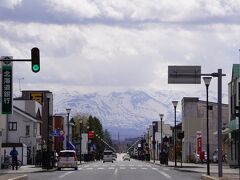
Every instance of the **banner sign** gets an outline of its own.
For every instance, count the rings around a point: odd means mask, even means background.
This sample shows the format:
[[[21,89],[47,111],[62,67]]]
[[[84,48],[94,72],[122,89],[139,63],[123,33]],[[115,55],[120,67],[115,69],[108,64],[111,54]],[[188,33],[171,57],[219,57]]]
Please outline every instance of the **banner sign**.
[[[41,93],[35,92],[37,93],[33,92],[35,93],[30,93],[30,99],[33,100],[37,101],[38,102],[42,105],[43,105],[43,93]]]
[[[200,155],[202,152],[202,132],[201,131],[197,131],[197,137],[196,135],[197,144],[196,142],[197,146],[197,153]]]
[[[13,58],[10,56],[5,56],[7,57],[2,57],[0,58],[5,60],[3,61],[2,62],[2,105],[2,114],[12,114],[12,62],[7,60],[9,60]]]

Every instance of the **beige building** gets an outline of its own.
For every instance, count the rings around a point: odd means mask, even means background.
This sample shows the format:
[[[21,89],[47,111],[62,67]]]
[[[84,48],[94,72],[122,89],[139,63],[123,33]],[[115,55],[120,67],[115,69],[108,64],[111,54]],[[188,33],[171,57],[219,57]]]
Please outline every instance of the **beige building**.
[[[202,148],[206,153],[206,143],[207,139],[206,134],[207,134],[206,111],[206,101],[202,101],[195,97],[184,97],[181,102],[182,104],[182,129],[184,132],[184,137],[182,147],[183,162],[189,162],[193,161],[193,154],[196,150],[196,135],[197,131],[201,131],[203,140],[202,144]],[[210,161],[212,158],[212,154],[217,149],[218,143],[217,134],[216,134],[218,122],[218,104],[213,102],[209,102],[209,147],[210,151],[209,155]],[[222,108],[222,125],[223,127],[227,126],[228,122],[228,105],[223,103]],[[224,147],[224,139],[223,141],[223,150],[225,151],[226,147]]]

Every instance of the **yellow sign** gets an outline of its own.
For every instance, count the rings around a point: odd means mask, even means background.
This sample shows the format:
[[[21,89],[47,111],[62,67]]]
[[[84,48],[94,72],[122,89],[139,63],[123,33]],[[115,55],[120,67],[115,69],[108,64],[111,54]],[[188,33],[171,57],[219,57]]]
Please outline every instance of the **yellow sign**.
[[[30,95],[30,99],[33,100],[34,100],[40,103],[41,104],[43,104],[43,93],[31,93]]]

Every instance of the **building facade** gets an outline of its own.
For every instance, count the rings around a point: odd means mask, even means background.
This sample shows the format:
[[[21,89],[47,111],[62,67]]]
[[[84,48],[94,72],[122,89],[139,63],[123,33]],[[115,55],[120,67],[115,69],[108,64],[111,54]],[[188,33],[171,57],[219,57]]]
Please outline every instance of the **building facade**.
[[[181,102],[182,104],[182,129],[184,132],[184,137],[182,147],[182,152],[183,162],[193,162],[193,153],[196,152],[197,145],[196,142],[197,132],[201,132],[202,136],[202,150],[206,152],[206,143],[207,139],[206,134],[207,134],[206,111],[206,101],[201,101],[196,97],[184,97]],[[216,134],[218,126],[218,104],[214,102],[209,102],[209,145],[210,151],[209,156],[211,161],[213,152],[218,148],[217,142],[218,142],[217,138],[217,134]],[[222,118],[223,128],[228,122],[228,104],[222,104]],[[223,151],[226,151],[226,144],[223,138],[222,140],[223,144]]]
[[[229,146],[227,157],[228,162],[230,166],[239,167],[240,165],[240,134],[239,115],[237,116],[235,112],[240,113],[239,109],[237,110],[236,106],[240,106],[240,64],[233,64],[232,73],[232,79],[228,86],[229,98],[229,121],[228,125],[229,133],[228,148]]]

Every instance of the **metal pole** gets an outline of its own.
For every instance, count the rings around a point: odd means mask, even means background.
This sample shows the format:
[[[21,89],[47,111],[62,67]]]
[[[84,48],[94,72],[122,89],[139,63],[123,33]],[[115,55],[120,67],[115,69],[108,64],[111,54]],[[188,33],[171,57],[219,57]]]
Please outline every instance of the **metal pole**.
[[[176,145],[176,106],[174,106],[175,116],[175,122],[174,135],[174,144],[175,158],[175,167],[177,167],[177,158]]]
[[[161,148],[160,146],[161,150],[162,153],[162,146],[163,142],[162,135],[163,134],[162,131],[162,116],[161,118]]]
[[[67,126],[68,130],[68,133],[67,140],[69,144],[69,114],[68,112],[68,117],[67,124],[68,128]],[[66,145],[67,147],[67,144]]]
[[[153,144],[152,142],[153,146],[153,160],[155,164],[155,123],[153,126]]]
[[[47,124],[47,157],[48,155],[47,160],[47,171],[50,167],[50,159],[49,144],[49,129],[50,131],[49,127],[49,123],[50,125],[49,120],[49,109],[50,111],[49,104],[49,98],[47,98],[48,104],[48,109]]]
[[[81,163],[81,154],[82,150],[81,145],[82,136],[82,132],[81,127],[82,129],[82,123],[80,123],[80,152],[79,150],[80,154],[80,165]]]
[[[210,166],[209,162],[210,164],[209,159],[209,151],[210,153],[209,148],[209,113],[208,109],[209,111],[208,96],[208,89],[209,85],[206,84],[206,97],[207,95],[206,99],[207,97],[206,101],[207,105],[206,107],[207,117],[207,175],[210,175],[210,168],[209,164]]]
[[[221,177],[222,177],[222,69],[218,69],[218,176]]]

